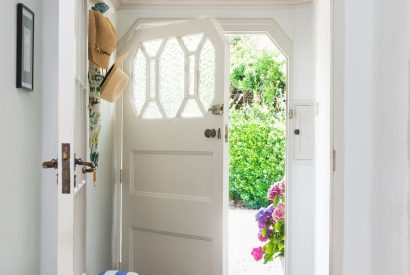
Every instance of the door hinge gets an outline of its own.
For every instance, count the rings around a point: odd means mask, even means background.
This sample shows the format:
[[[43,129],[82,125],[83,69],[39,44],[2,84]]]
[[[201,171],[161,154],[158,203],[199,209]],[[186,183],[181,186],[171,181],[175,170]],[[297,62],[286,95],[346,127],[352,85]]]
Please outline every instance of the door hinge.
[[[120,184],[122,184],[123,174],[123,168],[121,168],[120,171],[120,176],[119,174],[120,179],[118,180],[120,180]]]
[[[333,149],[333,154],[332,159],[333,165],[332,163],[333,167],[333,171],[336,171],[336,151],[337,150]]]
[[[289,109],[288,116],[289,119],[292,119],[294,115],[294,113],[293,109]]]

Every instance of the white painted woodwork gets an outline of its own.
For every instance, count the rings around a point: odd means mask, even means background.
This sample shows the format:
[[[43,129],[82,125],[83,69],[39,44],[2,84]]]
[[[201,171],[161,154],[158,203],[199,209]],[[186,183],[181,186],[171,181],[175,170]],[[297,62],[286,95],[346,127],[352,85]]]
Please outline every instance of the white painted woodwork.
[[[214,0],[205,1],[201,0],[182,0],[184,1],[176,0],[110,0],[108,3],[118,9],[137,9],[142,8],[167,9],[192,7],[196,7],[198,8],[207,6],[209,8],[221,8],[219,7],[228,8],[234,8],[239,9],[247,7],[260,8],[292,8],[303,7],[314,3],[314,0],[260,0],[256,1],[242,0],[226,0],[222,1]]]
[[[297,135],[294,134],[294,160],[309,160],[313,159],[314,147],[314,108],[312,104],[295,104],[294,107],[294,129],[298,129],[300,133]]]
[[[228,120],[227,111],[222,117],[205,111],[203,117],[189,118],[175,118],[145,119],[137,116],[131,98],[132,80],[123,97],[124,150],[123,159],[124,176],[123,181],[122,256],[123,268],[146,275],[166,274],[171,275],[192,274],[217,275],[227,274],[226,215],[228,195],[228,144],[224,140],[224,127]],[[173,23],[155,27],[138,29],[121,50],[120,54],[129,51],[129,57],[124,64],[124,70],[132,77],[132,61],[140,43],[160,38],[179,37],[190,34],[205,33],[215,47],[215,95],[212,104],[228,103],[229,93],[229,46],[222,30],[215,20],[207,18]],[[206,128],[221,130],[221,139],[204,137],[204,132]]]
[[[57,237],[57,275],[81,275],[85,273],[85,246],[86,204],[86,189],[87,177],[81,171],[81,167],[74,168],[74,157],[81,158],[86,161],[88,157],[87,148],[87,34],[87,1],[77,0],[71,3],[60,1],[59,5],[58,24],[58,50],[59,54],[58,79],[58,147],[59,164],[58,173],[58,214]],[[70,194],[62,194],[61,143],[70,143],[71,147],[70,164]]]

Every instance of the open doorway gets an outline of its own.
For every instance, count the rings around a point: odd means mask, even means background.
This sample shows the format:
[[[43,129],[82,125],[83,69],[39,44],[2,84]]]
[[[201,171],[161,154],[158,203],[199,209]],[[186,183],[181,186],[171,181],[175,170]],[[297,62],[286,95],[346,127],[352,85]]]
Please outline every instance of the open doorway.
[[[284,275],[285,238],[285,209],[286,205],[285,192],[286,158],[287,59],[266,33],[246,34],[227,34],[231,49],[230,76],[231,83],[230,114],[230,135],[229,196],[230,200],[229,211],[229,275]]]
[[[236,90],[230,104],[228,97],[230,72],[227,53],[226,32],[234,32],[243,27],[235,21],[221,20],[221,28],[217,27],[219,22],[209,18],[174,22],[142,28],[136,26],[153,23],[138,21],[120,47],[121,52],[130,52],[131,58],[124,63],[124,70],[132,76],[132,83],[123,98],[123,168],[124,180],[122,186],[122,265],[131,270],[153,274],[198,274],[198,269],[203,274],[228,274],[228,215],[228,149],[227,136],[233,141],[235,131],[232,124],[229,136],[226,128],[229,112],[217,112],[220,105],[246,108],[244,119],[254,112],[256,119],[271,118],[272,122],[266,127],[281,132],[282,151],[279,155],[280,161],[270,158],[272,152],[267,149],[266,163],[276,163],[281,172],[270,178],[269,184],[259,190],[259,202],[251,205],[253,213],[249,221],[239,222],[238,228],[244,229],[244,223],[249,225],[250,246],[246,246],[246,240],[239,229],[239,242],[246,247],[244,259],[237,261],[238,274],[283,274],[281,262],[273,261],[267,265],[252,259],[251,250],[265,245],[257,239],[258,227],[254,217],[259,207],[267,208],[272,202],[266,198],[269,187],[283,179],[285,174],[286,96],[286,84],[288,64],[288,57],[280,53],[269,36],[275,37],[288,55],[292,44],[280,33],[279,28],[270,21],[262,25],[260,21],[248,27],[259,34],[245,39],[235,38],[240,46],[248,45],[252,51],[242,53],[242,58],[249,59],[254,51],[257,58],[263,54],[267,57],[259,65],[258,72],[273,86],[263,96],[257,93],[256,86],[261,86],[260,79],[254,79],[254,89],[246,90],[247,94],[242,96]],[[284,219],[282,206],[282,216],[274,225],[280,225],[280,244],[263,251],[268,261],[276,256],[285,254]],[[284,203],[283,187],[274,202],[277,209],[279,202]],[[236,200],[232,193],[233,205],[243,208],[244,204]],[[272,149],[278,140],[270,145],[262,140],[261,146]],[[247,261],[259,266],[259,270],[242,264]],[[190,103],[200,107],[185,112]],[[155,262],[159,258],[168,260],[160,265]],[[283,114],[282,125],[278,123],[278,114]],[[248,68],[243,66],[239,69],[251,71],[255,64]],[[261,232],[262,239],[271,234]],[[177,86],[171,89],[163,89],[172,84]],[[277,268],[277,272],[272,271],[272,262]],[[271,74],[273,65],[278,73]],[[239,84],[245,77],[238,76]],[[258,104],[263,107],[252,110]],[[270,173],[266,166],[266,177]],[[209,131],[215,135],[206,135]],[[231,265],[236,265],[231,258]]]

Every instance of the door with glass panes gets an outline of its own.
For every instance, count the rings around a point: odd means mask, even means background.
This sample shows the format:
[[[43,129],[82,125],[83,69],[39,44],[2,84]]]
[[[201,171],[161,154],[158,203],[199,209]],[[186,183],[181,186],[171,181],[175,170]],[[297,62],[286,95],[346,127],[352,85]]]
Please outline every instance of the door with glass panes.
[[[122,267],[146,275],[192,275],[227,274],[226,247],[227,218],[228,153],[227,132],[228,112],[223,112],[223,104],[227,105],[229,94],[229,45],[217,21],[208,18],[183,21],[153,27],[139,28],[130,35],[120,54],[129,53],[123,69],[130,75],[130,82],[123,96],[123,176],[122,227]]]

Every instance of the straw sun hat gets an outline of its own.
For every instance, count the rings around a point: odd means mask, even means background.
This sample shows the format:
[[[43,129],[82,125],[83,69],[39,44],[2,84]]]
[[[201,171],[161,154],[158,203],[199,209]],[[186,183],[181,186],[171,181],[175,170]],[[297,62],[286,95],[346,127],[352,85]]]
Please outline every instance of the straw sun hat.
[[[128,52],[119,57],[114,64],[110,69],[107,74],[102,83],[101,88],[101,98],[106,100],[110,102],[115,102],[121,95],[128,83],[129,79],[128,75],[122,71],[121,66],[124,61],[128,55]]]
[[[110,56],[116,47],[116,31],[109,19],[104,16],[98,11],[90,10],[89,13],[89,60],[95,64],[103,68],[107,69],[109,65]]]

